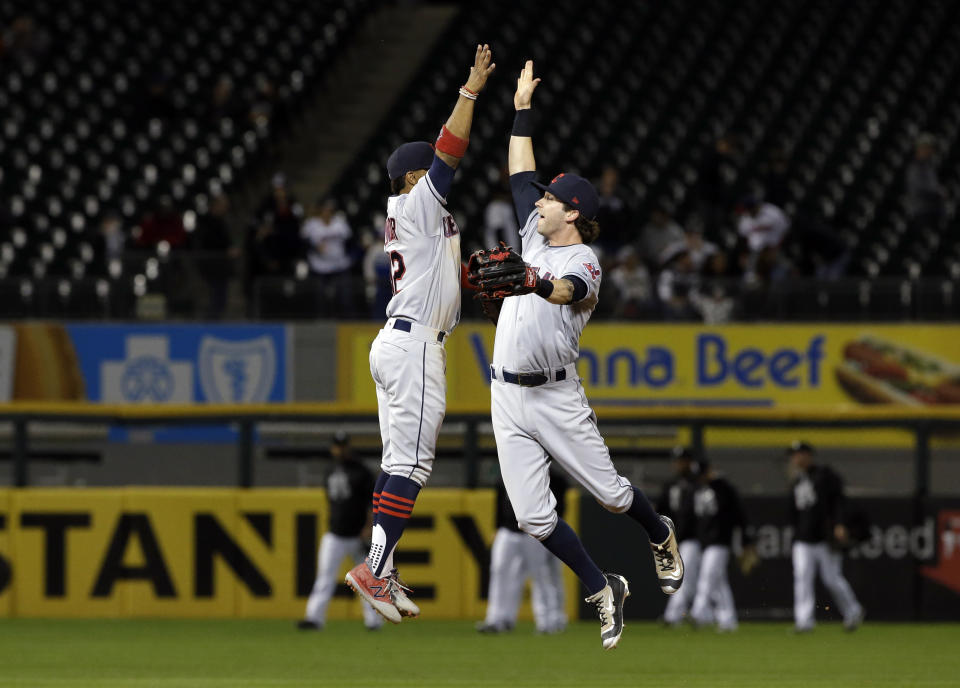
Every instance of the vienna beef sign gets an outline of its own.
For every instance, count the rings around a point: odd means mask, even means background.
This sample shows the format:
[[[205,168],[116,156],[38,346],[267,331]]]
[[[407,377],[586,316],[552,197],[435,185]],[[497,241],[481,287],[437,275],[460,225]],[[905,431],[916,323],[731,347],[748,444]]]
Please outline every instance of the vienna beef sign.
[[[149,488],[75,490],[0,490],[0,616],[44,616],[299,617],[313,584],[318,540],[326,524],[325,501],[322,490],[149,489]],[[422,496],[397,556],[421,606],[436,618],[458,618],[483,614],[494,512],[492,491],[438,490]],[[330,607],[330,618],[359,618],[360,606],[343,585]]]

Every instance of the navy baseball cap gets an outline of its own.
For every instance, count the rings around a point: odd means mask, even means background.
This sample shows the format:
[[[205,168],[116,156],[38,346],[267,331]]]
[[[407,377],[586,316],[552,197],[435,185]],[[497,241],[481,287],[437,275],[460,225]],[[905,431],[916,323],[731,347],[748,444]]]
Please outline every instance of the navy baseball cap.
[[[561,173],[552,179],[549,185],[544,185],[537,182],[530,182],[537,188],[545,192],[549,192],[555,197],[581,212],[584,217],[590,220],[595,219],[599,208],[599,197],[594,187],[587,179],[571,173]]]
[[[422,141],[404,143],[396,149],[389,157],[387,163],[387,170],[389,179],[396,179],[410,171],[430,168],[435,155],[434,148],[430,143]]]

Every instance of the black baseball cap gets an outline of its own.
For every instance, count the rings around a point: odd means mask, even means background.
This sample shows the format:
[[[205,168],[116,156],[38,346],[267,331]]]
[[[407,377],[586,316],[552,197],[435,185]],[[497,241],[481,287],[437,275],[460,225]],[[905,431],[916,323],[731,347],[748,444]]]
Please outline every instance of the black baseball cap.
[[[692,452],[688,448],[681,446],[675,446],[671,452],[671,457],[676,460],[681,459],[692,460],[695,458]]]
[[[410,171],[430,168],[435,155],[434,147],[426,141],[417,141],[402,144],[390,155],[387,161],[387,172],[390,180],[396,179]]]
[[[348,444],[350,439],[348,434],[343,430],[337,430],[333,436],[332,442],[334,445],[338,445],[342,446]]]
[[[549,192],[557,198],[575,209],[579,210],[584,217],[590,220],[595,220],[599,207],[599,197],[592,183],[576,174],[568,173],[561,173],[552,179],[548,186],[534,181],[530,183],[541,191]]]
[[[812,454],[816,453],[814,447],[809,443],[803,440],[795,440],[786,448],[786,454],[788,455],[799,452],[806,452]]]

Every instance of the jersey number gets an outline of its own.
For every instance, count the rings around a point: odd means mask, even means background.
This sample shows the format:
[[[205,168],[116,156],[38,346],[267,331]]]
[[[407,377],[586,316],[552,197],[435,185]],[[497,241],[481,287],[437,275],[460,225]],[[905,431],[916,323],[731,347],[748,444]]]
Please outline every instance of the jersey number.
[[[401,280],[406,270],[403,257],[398,251],[391,251],[390,256],[392,269],[391,276],[392,290],[395,295],[398,292],[400,288],[397,283]]]

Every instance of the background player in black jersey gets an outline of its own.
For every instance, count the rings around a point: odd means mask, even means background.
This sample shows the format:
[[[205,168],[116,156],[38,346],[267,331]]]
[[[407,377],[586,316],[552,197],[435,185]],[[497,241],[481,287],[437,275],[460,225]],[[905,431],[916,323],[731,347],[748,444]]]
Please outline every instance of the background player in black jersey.
[[[731,483],[717,473],[704,457],[696,461],[695,471],[698,475],[699,485],[694,495],[694,508],[697,520],[697,534],[702,550],[700,568],[691,615],[694,622],[698,625],[716,624],[718,630],[724,632],[736,630],[738,624],[735,604],[728,577],[728,568],[734,531],[740,528],[745,546],[752,546],[747,543],[746,520],[738,492]]]
[[[367,548],[363,535],[372,521],[371,503],[370,498],[375,480],[373,474],[356,459],[350,446],[349,438],[342,430],[335,434],[330,450],[334,464],[325,477],[324,482],[328,504],[329,523],[327,532],[322,536],[318,552],[317,577],[306,607],[305,618],[298,623],[298,627],[304,630],[320,630],[325,623],[327,608],[336,586],[339,570],[344,558],[349,557],[356,563],[364,560]],[[364,622],[367,628],[373,630],[380,627],[384,620],[364,601],[363,606]]]
[[[477,625],[477,630],[486,633],[498,633],[512,630],[515,625],[526,580],[531,579],[531,596],[535,626],[538,633],[551,634],[562,632],[566,628],[567,618],[560,560],[555,557],[534,538],[521,530],[502,481],[498,481],[496,508],[496,534],[491,548],[490,571],[487,612],[484,620]],[[557,502],[556,512],[562,518],[565,512],[567,480],[555,470],[550,471],[550,488]]]
[[[795,630],[802,632],[811,631],[815,624],[815,580],[818,572],[841,612],[845,629],[849,631],[855,630],[862,623],[864,612],[851,587],[842,574],[842,547],[848,543],[850,536],[846,522],[846,509],[842,480],[838,474],[826,465],[814,463],[815,450],[811,444],[798,440],[787,447],[788,467],[792,481],[790,509],[794,535],[792,548]]]
[[[693,604],[701,556],[701,546],[697,537],[696,518],[694,510],[694,494],[698,487],[697,475],[694,471],[694,455],[685,447],[676,447],[672,453],[674,476],[664,484],[656,506],[656,511],[671,518],[675,525],[680,554],[683,560],[685,569],[685,583],[678,592],[669,598],[664,614],[664,623],[674,626],[682,623]]]

